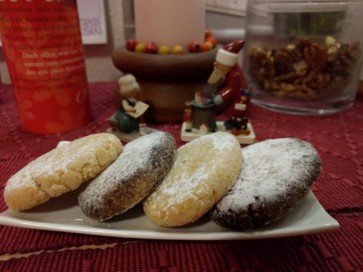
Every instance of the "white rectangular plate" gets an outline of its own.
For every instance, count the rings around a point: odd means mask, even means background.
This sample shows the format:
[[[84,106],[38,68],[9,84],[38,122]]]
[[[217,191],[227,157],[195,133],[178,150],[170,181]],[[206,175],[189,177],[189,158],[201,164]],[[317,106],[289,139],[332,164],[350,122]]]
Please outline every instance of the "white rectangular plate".
[[[175,240],[246,240],[284,237],[302,235],[331,231],[335,230],[339,228],[339,223],[326,212],[317,200],[313,193],[310,191],[300,204],[289,214],[284,218],[267,226],[252,230],[241,232],[229,231],[217,225],[206,217],[187,227],[173,228],[166,228],[160,227],[152,223],[144,214],[141,205],[139,205],[109,222],[100,223],[87,218],[82,212],[77,203],[76,196],[77,192],[73,192],[37,207],[26,212],[16,212],[7,210],[0,214],[0,224],[10,226],[35,229],[104,236],[127,238],[152,239]]]

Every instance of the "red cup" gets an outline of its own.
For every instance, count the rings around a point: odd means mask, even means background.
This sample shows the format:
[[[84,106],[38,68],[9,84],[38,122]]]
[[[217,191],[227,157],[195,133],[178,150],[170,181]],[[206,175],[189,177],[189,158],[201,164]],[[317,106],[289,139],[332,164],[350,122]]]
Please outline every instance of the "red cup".
[[[41,0],[20,0],[16,1],[4,0],[0,2],[0,27],[3,50],[18,105],[21,120],[25,129],[33,133],[46,134],[60,133],[81,127],[91,120],[91,113],[83,47],[80,30],[76,1],[66,0],[61,1]]]

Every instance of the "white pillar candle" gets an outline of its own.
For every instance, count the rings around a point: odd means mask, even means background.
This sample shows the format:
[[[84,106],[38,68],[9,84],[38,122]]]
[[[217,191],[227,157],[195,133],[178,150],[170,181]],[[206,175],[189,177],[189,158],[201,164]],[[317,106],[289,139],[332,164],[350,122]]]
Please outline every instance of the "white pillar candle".
[[[186,49],[189,43],[194,41],[201,44],[204,40],[205,22],[205,0],[134,0],[136,40],[143,43],[152,42],[156,43],[158,46],[165,45],[172,47],[176,45],[179,45]]]

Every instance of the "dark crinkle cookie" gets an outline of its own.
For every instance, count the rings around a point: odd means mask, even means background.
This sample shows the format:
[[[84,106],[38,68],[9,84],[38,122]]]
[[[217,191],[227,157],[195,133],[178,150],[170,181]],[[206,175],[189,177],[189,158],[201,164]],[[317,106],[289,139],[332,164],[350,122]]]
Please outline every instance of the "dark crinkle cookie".
[[[321,163],[319,155],[315,149],[311,144],[301,140],[293,138],[281,138],[268,140],[251,145],[242,149],[244,159],[241,172],[235,184],[227,194],[215,207],[211,213],[212,220],[216,223],[229,229],[238,230],[244,230],[265,225],[284,217],[287,213],[294,209],[303,198],[319,175],[321,170]]]
[[[174,139],[169,133],[163,132],[155,132],[141,137],[127,144],[119,157],[108,168],[92,181],[87,186],[79,195],[78,200],[80,206],[82,210],[88,217],[101,221],[106,220],[123,213],[137,204],[145,198],[161,181],[169,171],[173,164],[176,150],[176,145]]]

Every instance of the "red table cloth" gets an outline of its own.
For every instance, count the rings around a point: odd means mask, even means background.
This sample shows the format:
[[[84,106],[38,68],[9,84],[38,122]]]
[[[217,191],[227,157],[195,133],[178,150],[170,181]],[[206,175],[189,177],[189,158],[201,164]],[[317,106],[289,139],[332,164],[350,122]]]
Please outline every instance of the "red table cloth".
[[[252,105],[250,115],[258,141],[272,138],[287,137],[295,137],[312,143],[320,154],[323,165],[322,173],[312,189],[318,200],[331,216],[342,225],[338,231],[303,236],[257,240],[215,241],[184,241],[150,240],[103,237],[0,226],[0,272],[15,271],[363,271],[363,97],[359,94],[352,109],[336,115],[323,117],[309,116],[298,116],[272,112]],[[21,127],[15,99],[11,87],[5,84],[0,91],[0,213],[7,209],[2,196],[7,179],[27,163],[55,147],[60,140],[70,140],[93,133],[104,132],[109,126],[105,120],[115,111],[113,96],[115,83],[95,83],[90,85],[92,108],[94,120],[78,130],[56,135],[37,135],[26,132]],[[174,135],[179,146],[183,144],[180,139],[180,124],[150,124],[150,126],[167,131]]]

